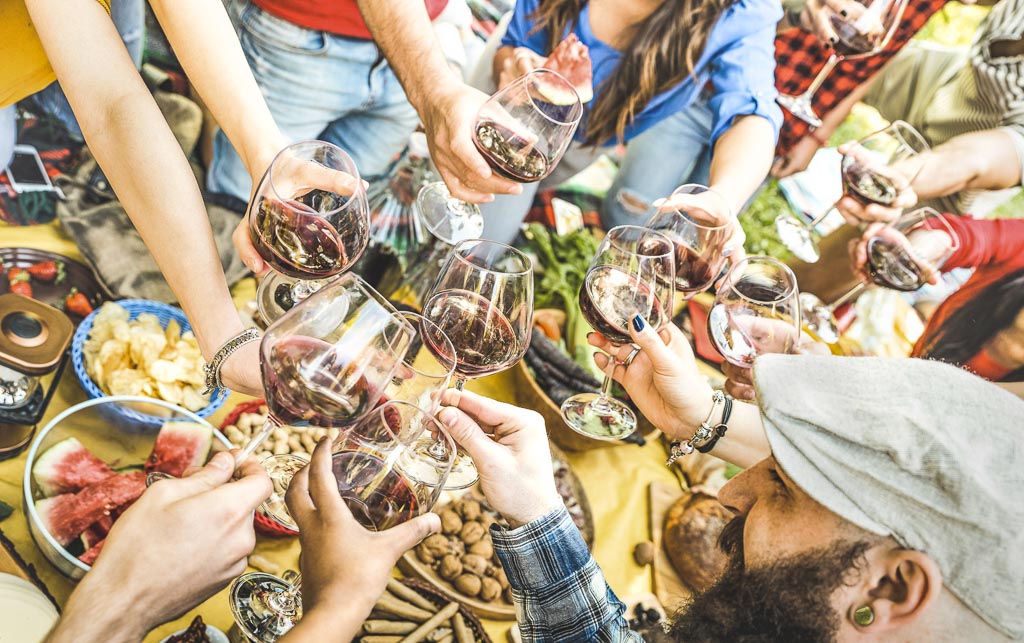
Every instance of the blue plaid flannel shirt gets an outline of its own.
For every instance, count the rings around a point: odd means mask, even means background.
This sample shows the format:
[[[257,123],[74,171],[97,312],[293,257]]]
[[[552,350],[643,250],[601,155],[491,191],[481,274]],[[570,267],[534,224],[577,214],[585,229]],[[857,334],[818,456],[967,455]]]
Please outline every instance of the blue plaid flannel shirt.
[[[493,543],[512,590],[518,624],[524,641],[543,643],[562,643],[572,641],[596,641],[600,642],[643,641],[642,637],[630,629],[623,615],[625,608],[606,583],[602,573],[566,509],[562,507],[513,531],[494,526],[491,530]]]

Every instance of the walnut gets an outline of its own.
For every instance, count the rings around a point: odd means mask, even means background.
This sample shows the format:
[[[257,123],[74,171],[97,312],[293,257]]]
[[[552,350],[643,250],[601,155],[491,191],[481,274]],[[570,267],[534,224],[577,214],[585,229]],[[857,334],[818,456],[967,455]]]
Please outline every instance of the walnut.
[[[499,566],[494,566],[489,570],[488,575],[496,579],[503,590],[509,588],[509,582],[506,574],[503,568]]]
[[[633,556],[636,563],[641,566],[646,566],[652,564],[655,554],[653,542],[645,541],[636,545],[633,552]]]
[[[463,563],[458,557],[452,554],[446,554],[441,560],[438,570],[438,574],[447,581],[451,581],[463,573]]]
[[[465,522],[460,532],[460,539],[466,546],[471,546],[481,540],[486,533],[483,527],[478,522]]]
[[[464,595],[474,597],[478,595],[481,589],[482,583],[481,579],[471,574],[462,574],[455,579],[453,584],[457,590]]]
[[[440,534],[434,534],[425,539],[416,549],[418,558],[424,563],[431,564],[450,552],[452,549],[447,538]]]
[[[440,512],[441,526],[441,530],[443,534],[458,534],[463,526],[463,521],[456,512],[450,509]]]
[[[469,547],[469,553],[479,556],[485,559],[491,559],[494,553],[493,545],[490,538],[483,538]]]
[[[462,557],[462,564],[465,572],[473,574],[477,576],[483,576],[487,570],[489,565],[487,560],[477,555],[471,554],[467,554]]]
[[[481,513],[480,503],[478,501],[470,499],[463,499],[457,504],[458,511],[464,521],[475,521],[480,517]]]
[[[502,589],[498,581],[492,578],[486,577],[482,579],[479,597],[484,600],[490,602],[499,598],[502,592]]]

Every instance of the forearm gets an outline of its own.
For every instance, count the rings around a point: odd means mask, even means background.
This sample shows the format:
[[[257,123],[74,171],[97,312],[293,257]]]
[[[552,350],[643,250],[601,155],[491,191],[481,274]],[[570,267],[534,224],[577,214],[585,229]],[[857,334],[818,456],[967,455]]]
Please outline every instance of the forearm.
[[[351,600],[358,597],[349,597],[345,600],[315,607],[304,612],[302,618],[295,627],[279,640],[279,643],[328,643],[334,641],[345,643],[354,639],[361,629],[362,624],[372,609],[372,604],[364,609],[358,605],[358,600]]]
[[[252,74],[223,5],[219,0],[151,0],[150,4],[189,79],[239,154],[251,174],[261,174],[272,158],[285,144]]]
[[[436,94],[448,86],[462,83],[449,66],[437,41],[424,4],[422,0],[358,0],[358,6],[375,42],[384,54],[404,89],[410,102],[422,116],[424,110]]]
[[[734,214],[739,212],[767,175],[773,159],[775,143],[772,125],[767,119],[757,115],[737,116],[731,127],[722,134],[715,143],[710,171],[709,186],[727,199]]]
[[[65,605],[59,622],[46,638],[46,643],[77,643],[83,641],[104,641],[110,643],[139,643],[154,625],[145,620],[146,609],[130,591],[116,591],[117,583],[106,585],[100,577],[89,574],[82,580]]]
[[[1020,158],[1010,133],[1002,130],[987,130],[957,136],[934,148],[928,155],[923,168],[911,185],[920,200],[925,200],[953,194],[968,189],[994,190],[1020,186],[1022,169]]]

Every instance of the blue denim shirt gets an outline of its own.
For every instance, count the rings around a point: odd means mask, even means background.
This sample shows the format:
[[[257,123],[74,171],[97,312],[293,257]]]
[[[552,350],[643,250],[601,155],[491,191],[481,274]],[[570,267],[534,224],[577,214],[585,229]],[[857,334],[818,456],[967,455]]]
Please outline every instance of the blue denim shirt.
[[[625,129],[625,137],[627,141],[669,116],[700,100],[702,89],[709,84],[711,90],[708,102],[714,117],[711,144],[730,127],[736,116],[756,114],[772,122],[777,138],[783,114],[774,101],[777,94],[774,82],[776,25],[783,15],[781,4],[776,0],[739,0],[724,11],[708,36],[704,49],[695,66],[696,79],[688,77],[673,88],[655,96]],[[541,55],[548,54],[548,29],[531,33],[535,23],[529,18],[538,8],[540,0],[517,0],[512,19],[502,40],[502,45],[528,48]],[[588,4],[583,9],[573,31],[588,48],[592,62],[595,93],[601,93],[601,83],[611,75],[622,55],[620,51],[597,39],[591,31]],[[585,124],[576,132],[576,141],[585,140]]]
[[[631,631],[623,614],[626,608],[607,585],[601,571],[566,509],[562,507],[513,531],[492,525],[491,534],[494,547],[511,586],[518,624],[524,641],[542,643],[564,643],[572,641],[604,642],[644,641],[638,633]]]

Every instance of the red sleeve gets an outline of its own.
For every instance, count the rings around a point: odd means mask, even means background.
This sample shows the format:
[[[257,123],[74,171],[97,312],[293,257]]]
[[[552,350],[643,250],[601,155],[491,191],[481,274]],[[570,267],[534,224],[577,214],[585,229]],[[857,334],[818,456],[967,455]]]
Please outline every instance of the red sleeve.
[[[944,270],[955,268],[976,268],[1003,264],[1008,272],[1024,266],[1024,219],[976,219],[966,216],[959,216],[944,214],[943,218],[959,237],[960,246],[945,264]]]

